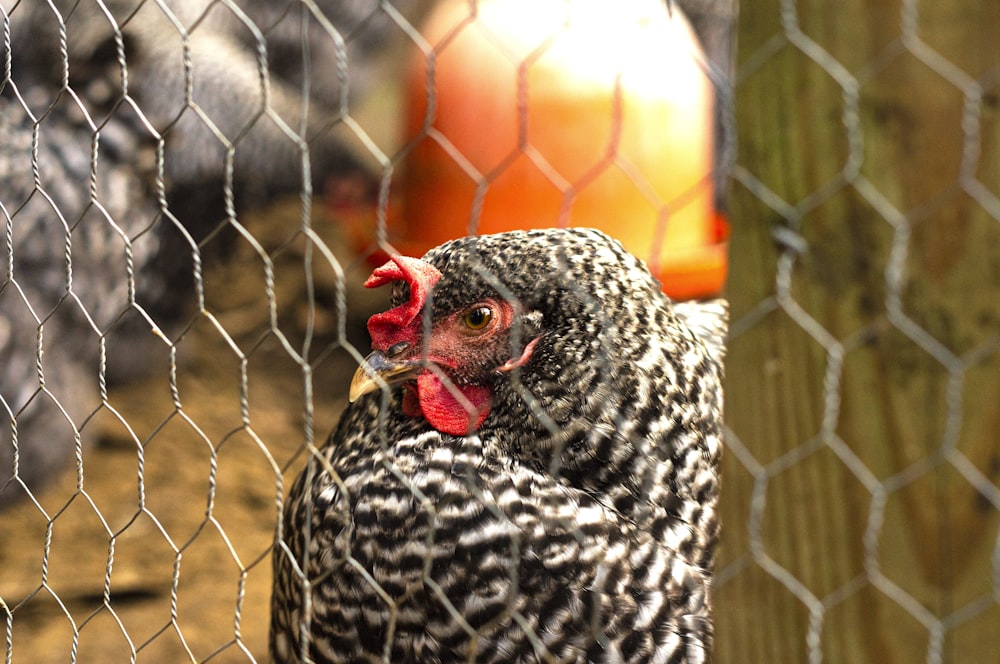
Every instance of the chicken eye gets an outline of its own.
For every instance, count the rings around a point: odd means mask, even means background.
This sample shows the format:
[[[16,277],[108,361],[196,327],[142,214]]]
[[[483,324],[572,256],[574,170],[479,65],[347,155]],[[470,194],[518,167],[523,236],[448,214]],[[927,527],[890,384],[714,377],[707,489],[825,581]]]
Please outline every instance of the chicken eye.
[[[486,328],[492,320],[493,316],[493,312],[488,306],[478,306],[471,309],[464,315],[463,320],[464,325],[471,331],[480,331]]]

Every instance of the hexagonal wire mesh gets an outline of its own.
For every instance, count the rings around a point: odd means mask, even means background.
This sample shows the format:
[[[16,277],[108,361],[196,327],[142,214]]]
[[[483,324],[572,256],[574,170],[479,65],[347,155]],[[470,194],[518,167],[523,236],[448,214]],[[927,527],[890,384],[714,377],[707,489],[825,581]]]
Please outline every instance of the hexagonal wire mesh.
[[[287,483],[333,426],[366,340],[359,327],[375,306],[355,289],[368,270],[312,203],[314,181],[333,172],[333,196],[353,198],[363,181],[351,174],[374,163],[390,177],[392,139],[378,136],[379,105],[369,117],[343,87],[358,93],[386,38],[415,41],[417,8],[402,3],[372,11],[365,3],[276,3],[270,10],[232,2],[123,2],[3,4],[6,64],[0,120],[6,267],[2,304],[3,403],[11,424],[1,441],[7,507],[0,519],[0,606],[6,619],[6,661],[217,661],[265,659],[271,546]],[[725,527],[716,575],[716,648],[719,661],[976,661],[997,650],[995,625],[1000,597],[1000,493],[992,431],[998,356],[995,232],[1000,218],[995,111],[1000,65],[990,41],[998,16],[986,3],[959,3],[969,14],[905,1],[838,4],[775,2],[743,9],[734,92],[741,133],[733,169],[730,299],[733,307],[722,511]],[[297,194],[291,203],[263,206],[281,193]]]

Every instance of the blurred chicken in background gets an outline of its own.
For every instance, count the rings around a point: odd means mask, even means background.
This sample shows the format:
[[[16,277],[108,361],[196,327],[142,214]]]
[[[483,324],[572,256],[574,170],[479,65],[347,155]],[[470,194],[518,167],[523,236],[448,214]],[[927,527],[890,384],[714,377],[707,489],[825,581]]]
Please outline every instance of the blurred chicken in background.
[[[413,19],[422,1],[334,0],[218,3],[196,0],[25,3],[0,0],[9,36],[10,75],[0,82],[0,211],[6,229],[0,290],[0,508],[33,493],[80,454],[86,420],[100,405],[104,384],[143,373],[152,348],[165,355],[164,343],[151,331],[167,330],[196,305],[195,276],[205,253],[223,249],[231,214],[260,205],[280,193],[302,191],[332,176],[374,181],[363,154],[353,148],[344,121],[367,92],[382,82],[385,57],[406,34],[399,25]]]

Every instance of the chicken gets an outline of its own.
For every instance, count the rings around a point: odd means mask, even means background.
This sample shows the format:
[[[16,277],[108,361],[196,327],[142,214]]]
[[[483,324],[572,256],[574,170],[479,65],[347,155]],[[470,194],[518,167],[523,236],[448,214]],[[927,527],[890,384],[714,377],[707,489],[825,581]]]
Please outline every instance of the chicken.
[[[101,382],[129,376],[137,357],[147,357],[155,340],[139,307],[155,309],[170,292],[168,272],[136,270],[151,265],[162,250],[161,237],[148,231],[159,215],[149,175],[153,161],[153,147],[143,143],[125,118],[117,116],[106,122],[96,143],[94,131],[71,102],[52,106],[38,127],[19,104],[0,97],[0,205],[9,233],[0,251],[4,268],[0,289],[0,510],[38,490],[74,458],[85,421],[101,405]],[[100,159],[91,162],[91,151],[96,144]]]
[[[455,239],[418,259],[395,256],[365,283],[370,287],[393,283],[393,308],[369,320],[373,350],[352,380],[350,404],[325,447],[312,458],[289,492],[274,557],[271,648],[275,662],[548,662],[708,662],[712,635],[710,583],[716,538],[722,420],[721,377],[726,308],[723,302],[671,304],[643,264],[601,232],[582,229],[551,229]]]
[[[362,166],[334,128],[351,102],[378,80],[380,54],[404,36],[393,14],[411,12],[418,1],[325,0],[305,6],[299,1],[219,3],[197,0],[26,3],[2,0],[8,73],[0,87],[0,212],[7,229],[0,253],[5,270],[0,280],[0,510],[36,493],[81,453],[88,417],[101,406],[101,389],[149,370],[150,358],[168,354],[157,332],[179,329],[198,299],[194,274],[216,253],[225,253],[225,230],[231,215],[285,192],[301,191],[329,176],[353,176]]]
[[[155,131],[163,136],[163,175],[172,212],[187,225],[214,226],[229,212],[222,188],[230,177],[238,202],[258,203],[272,194],[301,190],[309,175],[317,185],[328,175],[362,167],[375,158],[347,143],[356,140],[342,122],[368,91],[385,78],[384,55],[408,37],[398,23],[419,18],[421,0],[321,0],[304,4],[299,0],[215,2],[211,0],[109,0],[81,3],[76,0],[30,3],[0,0],[0,7],[9,17],[12,82],[21,89],[45,89],[27,102],[36,116],[42,116],[53,100],[64,94],[64,78],[97,124],[116,106],[134,104],[144,116],[146,139]]]

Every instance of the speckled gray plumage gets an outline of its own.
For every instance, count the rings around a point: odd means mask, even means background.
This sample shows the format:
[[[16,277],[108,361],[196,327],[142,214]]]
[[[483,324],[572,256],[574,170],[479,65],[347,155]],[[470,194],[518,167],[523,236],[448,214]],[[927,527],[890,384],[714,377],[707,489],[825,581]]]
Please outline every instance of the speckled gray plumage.
[[[30,106],[38,115],[59,93],[66,78],[88,111],[98,120],[127,93],[153,129],[164,137],[164,176],[168,190],[184,189],[184,197],[173,197],[176,203],[211,186],[220,200],[227,169],[231,167],[237,198],[257,202],[268,194],[301,188],[310,174],[319,182],[331,171],[358,166],[358,160],[372,158],[347,146],[339,129],[359,98],[382,78],[380,54],[400,43],[406,36],[382,5],[416,21],[421,0],[321,0],[307,4],[297,0],[239,0],[231,5],[205,0],[105,0],[101,3],[55,0],[51,3],[29,3],[0,0],[0,6],[9,12],[13,83],[23,88],[44,86],[47,93]],[[308,142],[310,170],[304,171],[303,147]]]
[[[522,312],[513,343],[542,334],[529,363],[512,373],[496,374],[493,409],[475,436],[440,435],[422,419],[403,416],[399,392],[369,394],[348,408],[320,457],[312,458],[286,500],[283,541],[275,550],[275,584],[272,605],[272,649],[276,662],[298,662],[304,650],[318,662],[388,661],[393,662],[702,662],[710,659],[711,631],[710,577],[717,530],[718,463],[721,449],[723,303],[673,307],[643,265],[602,233],[585,230],[547,230],[460,239],[430,251],[425,258],[445,275],[433,291],[432,319],[489,295],[516,301]],[[406,300],[408,287],[395,285],[393,305]],[[685,325],[682,315],[694,319],[700,338]]]
[[[307,190],[331,175],[360,167],[334,128],[364,91],[377,82],[379,53],[404,36],[377,0],[337,0],[216,3],[205,0],[132,0],[28,2],[0,0],[6,38],[0,52],[10,68],[0,87],[0,224],[5,227],[0,282],[0,509],[40,488],[75,460],[81,426],[100,405],[100,382],[142,374],[149,366],[150,348],[166,355],[164,343],[153,335],[154,326],[168,332],[196,307],[195,270],[225,249],[225,228],[232,215],[282,192]],[[412,8],[418,0],[398,0],[393,6]],[[101,360],[101,335],[107,331],[105,361]],[[209,246],[196,244],[211,235]]]
[[[0,297],[0,507],[22,496],[21,482],[34,492],[74,458],[74,447],[78,444],[76,428],[100,405],[99,381],[128,373],[134,363],[135,351],[154,338],[135,303],[137,298],[154,307],[153,298],[167,296],[169,274],[140,272],[160,252],[160,238],[149,230],[159,218],[151,188],[152,146],[145,145],[123,118],[112,118],[98,135],[68,99],[50,109],[37,125],[18,102],[0,98],[0,215],[5,230],[0,256],[3,266]],[[102,367],[100,360],[102,334],[113,358]],[[18,480],[13,480],[16,460]]]

